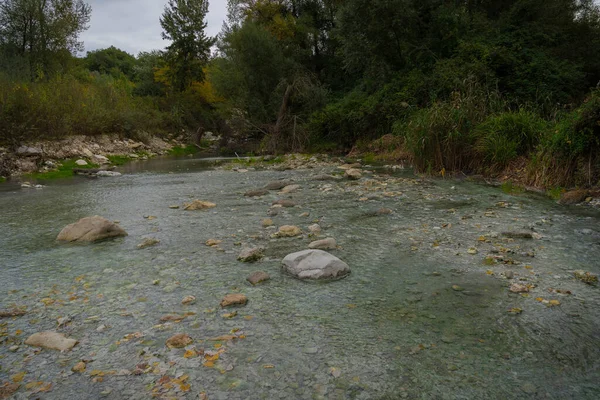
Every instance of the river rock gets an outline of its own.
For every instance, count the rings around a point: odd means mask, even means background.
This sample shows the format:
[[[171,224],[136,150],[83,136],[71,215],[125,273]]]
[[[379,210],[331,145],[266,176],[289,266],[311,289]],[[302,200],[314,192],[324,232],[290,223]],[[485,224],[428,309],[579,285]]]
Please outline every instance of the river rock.
[[[49,349],[57,350],[62,352],[70,350],[78,343],[76,339],[70,339],[66,338],[63,334],[55,332],[43,332],[39,333],[36,333],[30,336],[24,343],[30,346],[39,347]]]
[[[195,200],[187,204],[186,202],[184,205],[184,210],[190,211],[203,210],[214,208],[216,207],[216,204],[209,202],[199,200]]]
[[[508,238],[519,239],[533,239],[534,237],[532,232],[503,232],[502,235]]]
[[[93,163],[102,165],[103,164],[110,164],[110,160],[105,156],[101,155],[93,155],[92,154],[91,159]]]
[[[258,197],[263,196],[269,193],[270,192],[266,189],[255,189],[257,190],[252,190],[245,193],[244,196],[249,197]]]
[[[84,160],[80,159],[75,162],[75,164],[78,166],[87,166],[88,164],[88,162]]]
[[[241,294],[229,294],[223,298],[220,304],[220,306],[224,308],[227,307],[241,305],[246,305],[248,301],[247,297],[245,295]]]
[[[529,291],[529,287],[526,285],[517,283],[513,283],[510,287],[509,290],[510,292],[515,293],[528,293]]]
[[[40,156],[44,153],[43,152],[42,150],[38,148],[25,146],[22,146],[17,149],[16,153],[17,155],[26,157],[33,156]]]
[[[302,187],[299,185],[289,185],[287,186],[286,186],[278,193],[283,194],[288,194],[293,193],[300,189]]]
[[[574,190],[563,193],[559,201],[560,204],[567,205],[571,205],[580,203],[584,201],[589,195],[589,191],[585,190]]]
[[[308,227],[308,230],[313,234],[317,234],[321,232],[321,226],[318,224],[313,224]]]
[[[78,362],[75,366],[73,366],[71,370],[76,373],[81,373],[85,372],[86,368],[86,366],[85,362],[81,361],[82,362]]]
[[[160,243],[160,240],[159,240],[155,238],[145,238],[141,243],[137,245],[138,250],[139,249],[143,249],[154,246]]]
[[[213,246],[217,246],[222,243],[222,240],[210,239],[205,242],[206,246],[213,247]]]
[[[118,177],[122,176],[122,174],[118,172],[114,171],[101,170],[96,173],[96,176],[101,177]]]
[[[338,258],[322,250],[307,250],[295,253],[286,256],[283,260],[283,269],[288,273],[300,279],[307,280],[325,280],[340,279],[348,275],[351,271],[349,266],[344,262]]]
[[[335,239],[333,238],[326,238],[326,239],[315,241],[311,243],[307,246],[311,249],[328,250],[332,250],[337,248],[337,243]]]
[[[312,178],[313,180],[318,181],[332,181],[337,180],[339,179],[332,175],[322,174],[324,175],[317,175]]]
[[[276,206],[280,206],[286,208],[291,208],[296,206],[296,204],[294,201],[285,199],[281,199],[283,200],[278,200],[273,202],[272,205]]]
[[[262,226],[265,228],[273,226],[274,223],[272,219],[267,218],[262,220]]]
[[[250,275],[247,279],[247,281],[251,283],[252,285],[256,285],[263,282],[270,280],[270,275],[265,272],[261,271],[257,271]]]
[[[361,167],[361,164],[359,163],[354,163],[352,164],[344,164],[339,166],[338,169],[347,170],[359,168]]]
[[[84,218],[73,224],[67,226],[58,234],[57,241],[76,242],[93,242],[110,238],[125,236],[127,236],[127,232],[113,222],[99,216],[90,217]]]
[[[185,334],[178,334],[173,336],[166,341],[166,346],[170,348],[183,348],[187,346],[193,342],[193,340],[189,335]]]
[[[289,181],[273,181],[275,182],[271,182],[264,187],[264,189],[269,190],[280,190],[291,184]]]
[[[273,238],[279,238],[294,237],[299,236],[302,234],[302,230],[298,227],[296,226],[284,225],[286,226],[281,226],[278,231],[278,232],[272,235]]]
[[[346,178],[352,180],[358,180],[362,178],[362,175],[360,171],[356,169],[348,169],[347,171],[346,169],[345,176]]]
[[[195,303],[196,301],[196,297],[191,295],[185,296],[182,300],[181,304],[184,305],[190,305]]]
[[[598,282],[598,276],[592,273],[584,271],[585,270],[575,270],[574,273],[575,278],[588,284],[597,284]]]
[[[256,262],[262,259],[263,257],[263,253],[264,249],[260,247],[255,247],[253,248],[246,248],[242,250],[238,257],[238,260],[243,262],[250,263]]]

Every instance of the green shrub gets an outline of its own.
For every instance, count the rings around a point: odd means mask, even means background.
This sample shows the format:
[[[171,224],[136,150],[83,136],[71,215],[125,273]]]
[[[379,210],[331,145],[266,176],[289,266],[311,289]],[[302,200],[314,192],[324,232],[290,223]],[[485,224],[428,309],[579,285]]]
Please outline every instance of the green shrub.
[[[406,121],[398,121],[394,126],[394,134],[404,137],[406,150],[412,155],[414,165],[417,170],[433,172],[443,171],[468,171],[474,169],[478,161],[474,150],[476,138],[473,134],[474,127],[484,120],[492,107],[491,101],[495,96],[484,91],[479,91],[476,87],[462,93],[457,92],[453,94],[451,101],[437,103],[430,107],[418,110]]]
[[[557,124],[542,138],[537,152],[530,162],[530,183],[542,186],[560,186],[564,187],[579,186],[591,186],[598,183],[600,176],[600,91],[594,91],[580,107],[569,113],[559,116]]]
[[[479,154],[483,157],[484,161],[494,169],[504,167],[511,161],[519,156],[528,154],[536,147],[540,139],[547,129],[547,123],[537,115],[531,112],[521,110],[517,112],[508,112],[492,116],[487,119],[475,129],[475,134],[477,138],[477,143],[476,147]]]

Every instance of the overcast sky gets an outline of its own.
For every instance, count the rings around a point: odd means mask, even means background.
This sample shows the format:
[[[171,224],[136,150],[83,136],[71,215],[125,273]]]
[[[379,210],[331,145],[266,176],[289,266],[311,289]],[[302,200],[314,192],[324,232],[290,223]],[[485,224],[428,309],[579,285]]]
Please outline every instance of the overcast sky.
[[[168,42],[161,40],[161,29],[159,19],[168,0],[86,0],[92,7],[92,15],[89,29],[81,35],[86,51],[99,49],[114,46],[135,55],[142,51],[164,48]],[[208,18],[208,35],[213,36],[219,33],[226,16],[226,0],[211,0]]]

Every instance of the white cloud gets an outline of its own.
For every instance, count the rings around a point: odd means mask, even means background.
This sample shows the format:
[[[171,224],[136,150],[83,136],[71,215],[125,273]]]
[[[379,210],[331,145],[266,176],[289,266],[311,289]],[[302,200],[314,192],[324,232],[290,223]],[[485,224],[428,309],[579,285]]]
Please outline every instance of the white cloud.
[[[142,51],[147,51],[157,49],[163,49],[168,43],[161,38],[161,29],[159,19],[168,0],[87,0],[92,7],[92,14],[89,29],[81,35],[81,39],[84,43],[86,51],[89,51],[114,46],[135,55]],[[226,0],[211,0],[209,9],[207,33],[211,36],[215,36],[219,33],[226,15]]]

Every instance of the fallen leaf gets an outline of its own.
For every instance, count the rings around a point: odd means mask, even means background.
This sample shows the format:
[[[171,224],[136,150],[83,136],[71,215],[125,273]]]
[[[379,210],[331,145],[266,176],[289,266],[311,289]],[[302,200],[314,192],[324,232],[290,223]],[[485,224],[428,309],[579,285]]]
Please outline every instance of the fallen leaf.
[[[21,383],[23,380],[26,374],[26,372],[24,371],[17,374],[11,376],[11,380],[15,383]]]

